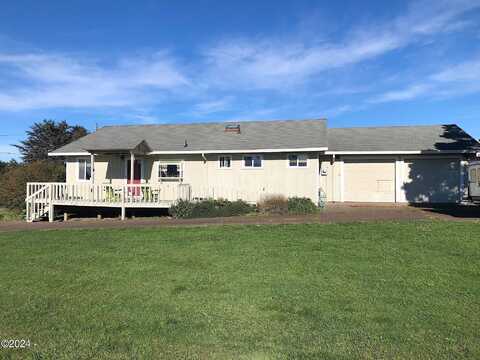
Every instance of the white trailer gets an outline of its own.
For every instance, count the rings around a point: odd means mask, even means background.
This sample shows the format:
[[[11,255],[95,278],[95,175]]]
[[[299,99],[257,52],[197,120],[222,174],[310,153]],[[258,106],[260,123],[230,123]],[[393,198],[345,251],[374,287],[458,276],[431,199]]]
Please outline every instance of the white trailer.
[[[469,191],[469,196],[472,201],[476,202],[480,202],[480,162],[471,162],[468,166]]]

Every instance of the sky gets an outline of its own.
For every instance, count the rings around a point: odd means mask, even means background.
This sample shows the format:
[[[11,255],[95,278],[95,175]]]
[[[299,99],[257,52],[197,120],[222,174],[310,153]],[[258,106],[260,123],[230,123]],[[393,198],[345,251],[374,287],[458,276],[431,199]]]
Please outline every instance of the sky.
[[[83,125],[91,132],[98,126],[118,124],[151,124],[203,122],[210,121],[327,118],[331,127],[448,124],[457,123],[475,137],[480,139],[480,0],[390,1],[310,1],[304,0],[224,1],[122,1],[53,1],[4,1],[0,6],[0,161],[19,157],[12,145],[24,138],[26,130],[34,123],[44,119],[65,120],[69,123]]]

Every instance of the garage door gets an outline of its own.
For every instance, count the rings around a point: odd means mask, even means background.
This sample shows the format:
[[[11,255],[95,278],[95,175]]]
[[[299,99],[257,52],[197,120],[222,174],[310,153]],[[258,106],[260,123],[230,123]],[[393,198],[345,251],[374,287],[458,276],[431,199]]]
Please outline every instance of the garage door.
[[[428,202],[433,203],[445,203],[456,202],[459,197],[459,186],[460,178],[459,161],[455,159],[425,159],[417,160],[405,160],[403,172],[403,190],[406,201],[414,203]]]
[[[386,160],[378,161],[371,160],[367,161],[344,161],[344,201],[361,202],[395,202],[395,164],[393,160],[390,161]]]

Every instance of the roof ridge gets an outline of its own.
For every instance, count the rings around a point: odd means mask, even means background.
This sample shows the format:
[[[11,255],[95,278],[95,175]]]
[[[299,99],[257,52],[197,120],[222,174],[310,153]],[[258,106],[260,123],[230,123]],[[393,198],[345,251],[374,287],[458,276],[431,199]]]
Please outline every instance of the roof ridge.
[[[388,126],[390,125],[376,126],[366,126],[344,127],[332,127],[328,128],[328,130],[347,129],[351,130],[352,129],[380,129],[401,128],[408,128],[429,127],[450,126],[455,126],[460,128],[457,124],[453,123],[449,123],[451,124],[435,124],[407,125],[394,125]]]
[[[327,118],[300,118],[298,119],[280,119],[258,120],[236,120],[214,121],[209,122],[207,121],[201,122],[179,123],[169,123],[147,124],[135,124],[113,125],[108,125],[102,126],[99,130],[104,128],[121,127],[145,127],[168,126],[186,126],[209,125],[216,125],[232,123],[277,123],[282,122],[319,121],[327,121]]]

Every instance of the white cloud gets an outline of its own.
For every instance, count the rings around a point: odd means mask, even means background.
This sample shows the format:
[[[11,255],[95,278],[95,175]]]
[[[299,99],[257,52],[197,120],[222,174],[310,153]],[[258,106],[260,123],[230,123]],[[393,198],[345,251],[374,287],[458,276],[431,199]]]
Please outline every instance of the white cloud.
[[[228,110],[232,103],[233,97],[227,97],[223,98],[210,101],[201,102],[194,105],[192,110],[190,114],[196,116],[203,116],[214,113],[222,112]]]
[[[167,100],[194,103],[184,112],[194,116],[203,116],[228,110],[232,105],[232,97],[243,91],[256,91],[265,98],[274,93],[293,95],[306,88],[310,96],[323,91],[331,95],[348,86],[358,89],[358,85],[348,81],[346,86],[336,81],[327,83],[321,76],[328,71],[353,66],[427,39],[434,41],[438,34],[460,30],[473,24],[463,16],[480,5],[480,0],[437,0],[416,2],[409,6],[404,15],[379,24],[371,24],[348,32],[337,41],[327,41],[322,34],[313,34],[311,39],[295,37],[287,38],[272,37],[224,39],[185,60],[164,51],[148,55],[130,55],[107,61],[64,54],[48,53],[0,53],[0,71],[9,74],[0,84],[0,111],[16,111],[52,108],[110,108],[147,109],[136,118],[145,122],[154,121],[149,115],[152,107]],[[437,74],[438,78],[389,92],[376,97],[372,102],[398,101],[410,99],[427,94],[431,87],[430,82],[449,82],[455,71],[468,73],[459,68],[442,74]],[[351,110],[337,106],[334,112]],[[345,88],[344,94],[356,92]]]
[[[376,97],[370,100],[371,103],[379,103],[396,101],[409,100],[413,99],[426,93],[431,89],[431,86],[424,84],[415,84],[417,85],[412,85],[404,89],[400,90],[390,91]]]
[[[76,59],[62,54],[18,54],[14,55],[0,54],[0,65],[13,69],[12,74],[18,82],[11,88],[3,87],[0,91],[0,110],[22,110],[40,108],[65,107],[81,108],[86,107],[112,107],[127,106],[158,101],[161,96],[180,88],[189,86],[189,81],[179,68],[173,59],[167,53],[159,53],[146,57],[121,59],[115,64],[108,67],[97,62]]]
[[[460,30],[466,22],[460,17],[465,13],[480,6],[480,0],[441,1],[417,3],[411,6],[407,14],[384,24],[356,30],[348,34],[343,41],[309,45],[305,42],[291,41],[276,38],[254,39],[233,39],[225,40],[205,51],[207,62],[210,67],[207,81],[222,88],[261,89],[270,89],[281,90],[293,85],[303,84],[311,78],[327,70],[338,68],[375,58],[391,51],[405,47],[421,39],[447,31]]]
[[[411,100],[421,97],[438,98],[447,98],[459,96],[480,91],[480,56],[478,58],[461,63],[453,65],[429,76],[420,83],[414,83],[402,89],[398,90],[389,91],[370,100],[371,103],[376,103]]]
[[[451,82],[480,81],[480,56],[478,58],[452,66],[451,67],[431,76],[431,80],[439,82]]]

